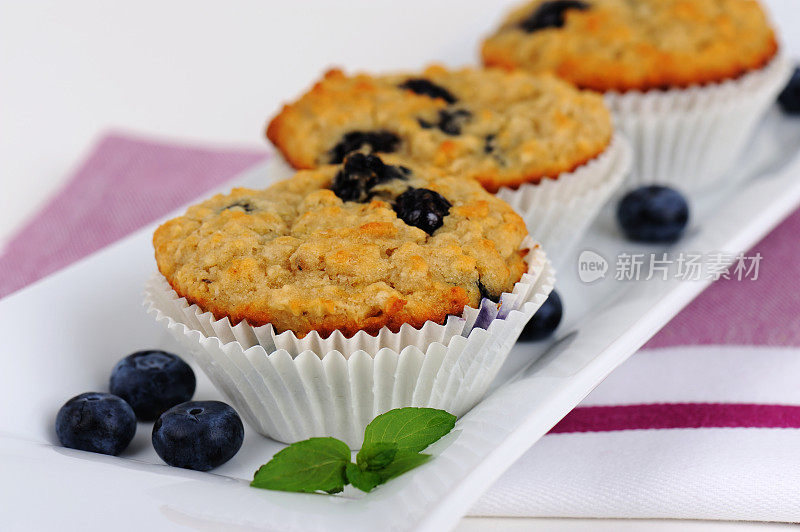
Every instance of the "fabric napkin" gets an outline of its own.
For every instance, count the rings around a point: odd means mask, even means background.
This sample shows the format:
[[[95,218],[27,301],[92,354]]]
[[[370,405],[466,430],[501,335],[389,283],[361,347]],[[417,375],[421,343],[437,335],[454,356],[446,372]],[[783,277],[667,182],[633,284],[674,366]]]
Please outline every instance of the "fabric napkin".
[[[701,295],[531,449],[494,484],[471,510],[470,515],[589,517],[644,517],[800,521],[800,300],[800,215],[798,210],[752,250],[763,255],[758,280],[719,280]],[[268,157],[266,151],[199,148],[114,134],[103,137],[60,192],[0,252],[0,298],[105,246],[224,183],[248,167]]]

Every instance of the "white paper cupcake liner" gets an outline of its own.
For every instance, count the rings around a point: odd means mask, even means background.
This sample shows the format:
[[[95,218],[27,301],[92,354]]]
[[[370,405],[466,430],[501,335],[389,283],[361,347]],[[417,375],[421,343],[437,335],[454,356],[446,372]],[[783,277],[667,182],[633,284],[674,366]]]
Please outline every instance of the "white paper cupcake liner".
[[[354,449],[361,445],[364,428],[376,415],[391,409],[406,406],[424,406],[443,409],[461,416],[482,398],[524,326],[549,295],[554,283],[554,272],[541,248],[534,246],[528,256],[529,269],[511,293],[503,294],[499,311],[494,303],[484,299],[480,309],[467,308],[461,317],[454,317],[446,325],[429,324],[422,328],[379,335],[377,342],[367,335],[338,340],[344,350],[315,351],[308,349],[293,353],[286,349],[274,347],[270,334],[256,334],[246,323],[231,327],[228,320],[216,320],[176,295],[162,279],[154,277],[146,284],[145,303],[148,313],[165,326],[193,355],[201,368],[253,428],[264,435],[286,443],[318,436],[332,436],[343,440]],[[301,340],[286,343],[294,349],[303,344]],[[383,341],[402,347],[398,349],[381,345]],[[329,344],[318,338],[317,347]],[[267,338],[266,346],[258,341]]]
[[[549,259],[558,267],[586,231],[602,207],[624,181],[626,175],[630,169],[632,158],[630,145],[623,135],[615,134],[607,149],[596,158],[569,173],[560,175],[557,179],[544,179],[538,184],[525,184],[516,189],[502,188],[496,195],[511,205],[523,218],[530,234],[536,238],[547,252]]]
[[[634,166],[627,183],[632,187],[655,183],[664,184],[689,192],[708,188],[724,177],[743,149],[758,123],[791,75],[791,63],[783,53],[779,53],[771,62],[762,69],[722,83],[675,90],[618,93],[606,92],[605,99],[614,116],[616,127],[628,136],[634,151]]]

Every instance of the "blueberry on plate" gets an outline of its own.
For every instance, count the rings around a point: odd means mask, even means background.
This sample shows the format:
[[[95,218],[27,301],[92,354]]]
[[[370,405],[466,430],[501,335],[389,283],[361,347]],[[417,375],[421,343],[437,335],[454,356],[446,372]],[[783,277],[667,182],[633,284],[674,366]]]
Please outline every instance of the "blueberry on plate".
[[[435,191],[422,188],[409,188],[397,197],[394,207],[397,216],[407,224],[421,229],[431,236],[444,222],[444,217],[448,215],[451,203]]]
[[[543,304],[537,311],[521,332],[519,339],[521,341],[537,341],[545,338],[552,334],[561,322],[563,314],[563,307],[561,299],[557,292],[553,290]]]
[[[796,67],[790,80],[787,85],[778,97],[779,104],[785,113],[795,115],[800,115],[800,67]]]
[[[194,373],[190,366],[176,355],[158,350],[147,350],[134,353],[122,359],[113,369],[110,379],[110,392],[125,400],[132,408],[140,420],[154,420],[164,411],[173,406],[191,399],[195,391],[196,381]]]
[[[687,225],[689,217],[689,207],[685,197],[675,190],[664,186],[651,185],[636,189],[626,194],[619,203],[617,210],[617,219],[623,231],[628,239],[636,242],[653,243],[673,243],[680,239]]]
[[[64,447],[109,455],[118,455],[127,447],[133,438],[136,430],[136,417],[131,407],[122,398],[107,393],[89,392],[73,397],[62,406],[56,417],[56,432],[59,440]]]
[[[191,401],[173,407],[162,414],[153,426],[152,443],[157,454],[170,466],[201,471],[207,471],[225,463],[235,455],[241,447],[244,436],[244,429],[241,419],[234,409],[225,403],[217,401]]]
[[[520,23],[520,26],[524,31],[529,33],[548,28],[560,28],[564,26],[565,22],[565,12],[569,10],[586,10],[590,7],[587,2],[576,0],[554,0],[544,2],[537,7],[531,15]]]

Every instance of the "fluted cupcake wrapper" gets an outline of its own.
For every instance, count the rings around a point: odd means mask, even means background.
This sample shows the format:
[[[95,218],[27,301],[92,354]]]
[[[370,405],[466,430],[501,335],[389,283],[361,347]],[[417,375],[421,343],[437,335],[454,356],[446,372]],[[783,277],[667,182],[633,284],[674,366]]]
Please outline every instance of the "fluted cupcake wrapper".
[[[202,325],[195,309],[154,279],[147,283],[145,302],[149,313],[162,324],[190,351],[201,368],[254,429],[266,436],[287,443],[318,436],[336,436],[355,449],[361,444],[364,428],[376,415],[391,409],[406,406],[425,406],[443,409],[461,416],[482,398],[524,326],[549,295],[554,283],[554,272],[541,249],[534,247],[529,254],[529,270],[511,293],[503,294],[501,308],[485,299],[480,309],[468,308],[462,317],[460,331],[456,334],[445,326],[429,327],[398,333],[386,332],[400,349],[378,345],[373,341],[355,337],[344,342],[345,350],[312,351],[307,349],[294,353],[282,348],[265,347],[247,324],[233,327],[225,319]],[[410,336],[415,336],[407,346],[401,343]]]
[[[616,127],[628,136],[634,151],[634,164],[628,182],[631,187],[655,183],[667,185],[686,191],[707,189],[724,176],[739,155],[761,119],[791,75],[791,63],[781,51],[769,64],[759,70],[726,82],[683,89],[644,92],[606,93],[605,99],[614,116]]]
[[[496,195],[507,202],[523,218],[530,233],[534,235],[548,253],[548,257],[556,266],[560,266],[562,262],[584,234],[603,206],[623,182],[630,168],[632,159],[631,148],[624,136],[617,133],[602,154],[571,172],[559,175],[557,179],[546,178],[537,184],[524,184],[517,189],[502,188]]]

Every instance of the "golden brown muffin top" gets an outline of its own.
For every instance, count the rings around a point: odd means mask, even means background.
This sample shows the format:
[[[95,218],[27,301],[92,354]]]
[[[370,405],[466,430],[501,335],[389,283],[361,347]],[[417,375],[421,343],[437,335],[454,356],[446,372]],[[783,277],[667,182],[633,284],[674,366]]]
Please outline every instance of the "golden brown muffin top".
[[[286,106],[268,127],[267,134],[295,168],[313,168],[323,164],[340,161],[343,154],[351,150],[392,152],[424,166],[433,166],[455,175],[477,179],[487,190],[495,191],[504,186],[513,188],[570,171],[602,153],[610,142],[613,131],[610,115],[601,98],[587,91],[582,92],[551,76],[535,76],[522,72],[508,72],[498,69],[470,69],[450,70],[440,66],[432,66],[421,72],[375,76],[363,74],[349,76],[337,70],[331,71],[299,100]]]
[[[442,324],[449,314],[460,315],[466,305],[477,306],[483,296],[495,299],[503,292],[509,292],[527,269],[521,244],[527,233],[522,219],[504,202],[484,191],[478,183],[422,169],[385,156],[386,165],[378,157],[359,154],[349,156],[344,164],[299,173],[264,190],[237,189],[190,207],[185,214],[158,227],[153,239],[158,268],[178,294],[219,318],[229,317],[234,324],[244,319],[254,326],[270,323],[280,332],[291,330],[301,337],[314,329],[324,336],[338,329],[348,337],[362,329],[373,334],[386,325],[395,332],[404,322],[420,328],[428,319]]]
[[[512,69],[517,68],[536,73],[551,72],[579,87],[602,91],[619,91],[682,88],[732,79],[763,66],[776,54],[778,47],[775,34],[757,0],[590,0],[559,2],[533,0],[511,12],[498,31],[483,42],[482,54],[485,65]]]

